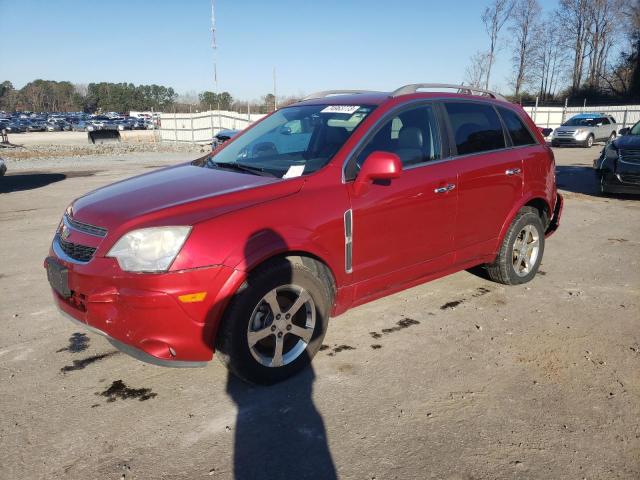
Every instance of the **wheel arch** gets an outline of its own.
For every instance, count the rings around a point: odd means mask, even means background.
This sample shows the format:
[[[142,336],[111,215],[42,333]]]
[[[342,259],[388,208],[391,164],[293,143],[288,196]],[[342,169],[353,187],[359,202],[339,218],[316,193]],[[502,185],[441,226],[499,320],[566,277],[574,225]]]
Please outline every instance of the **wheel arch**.
[[[546,199],[544,194],[535,192],[526,197],[523,197],[519,203],[515,205],[513,209],[509,213],[501,229],[496,248],[499,248],[510,226],[518,212],[524,207],[531,207],[537,210],[543,223],[544,228],[547,229],[550,221],[553,209]]]

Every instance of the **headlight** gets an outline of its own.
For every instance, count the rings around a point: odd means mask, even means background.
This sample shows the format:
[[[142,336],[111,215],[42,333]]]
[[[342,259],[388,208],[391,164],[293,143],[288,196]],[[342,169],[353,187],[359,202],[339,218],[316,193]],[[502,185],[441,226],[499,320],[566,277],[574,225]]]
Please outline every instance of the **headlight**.
[[[132,231],[122,236],[110,250],[106,256],[116,258],[122,270],[136,272],[158,272],[167,270],[179,252],[191,230],[191,226],[175,226],[171,227],[152,227]]]
[[[618,159],[618,150],[611,144],[610,144],[605,147],[605,154],[606,158],[610,160],[614,160]]]
[[[579,129],[577,130],[576,130],[574,135],[577,137],[580,137],[585,135],[589,132],[588,131],[583,129]]]

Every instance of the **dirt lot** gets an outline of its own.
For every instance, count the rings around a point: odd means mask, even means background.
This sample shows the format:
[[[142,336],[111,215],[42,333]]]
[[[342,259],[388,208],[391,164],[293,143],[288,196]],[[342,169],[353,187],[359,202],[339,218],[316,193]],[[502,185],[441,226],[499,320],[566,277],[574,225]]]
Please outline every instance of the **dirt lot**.
[[[466,271],[358,308],[332,320],[325,342],[310,371],[274,388],[252,388],[237,382],[216,360],[204,369],[167,369],[143,364],[115,351],[105,339],[78,329],[55,311],[42,265],[54,229],[67,203],[85,191],[198,153],[159,153],[8,162],[11,176],[0,179],[0,244],[3,250],[0,272],[0,406],[0,478],[128,479],[177,478],[250,478],[379,479],[640,479],[640,199],[606,198],[595,195],[589,165],[600,148],[557,150],[559,182],[565,193],[565,212],[560,231],[548,240],[540,275],[527,286],[503,287]]]

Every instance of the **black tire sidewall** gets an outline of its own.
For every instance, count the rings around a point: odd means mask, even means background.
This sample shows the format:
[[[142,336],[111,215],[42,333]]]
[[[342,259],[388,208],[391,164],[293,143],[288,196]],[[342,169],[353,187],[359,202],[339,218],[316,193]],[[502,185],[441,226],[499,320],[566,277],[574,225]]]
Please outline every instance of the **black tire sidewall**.
[[[329,291],[326,285],[304,266],[290,263],[284,260],[275,266],[252,273],[248,280],[239,290],[225,313],[216,341],[216,348],[219,357],[232,372],[247,382],[268,385],[285,379],[295,374],[307,366],[320,348],[327,328],[331,303]],[[305,351],[290,364],[276,368],[263,366],[252,356],[247,340],[248,324],[254,309],[266,293],[279,286],[290,284],[304,288],[311,295],[316,307],[316,321],[313,335]]]

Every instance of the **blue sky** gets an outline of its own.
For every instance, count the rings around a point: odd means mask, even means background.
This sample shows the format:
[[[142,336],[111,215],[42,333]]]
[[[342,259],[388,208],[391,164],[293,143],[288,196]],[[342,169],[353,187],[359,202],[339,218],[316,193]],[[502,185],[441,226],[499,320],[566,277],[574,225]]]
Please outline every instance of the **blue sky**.
[[[316,90],[336,88],[359,88],[389,90],[407,83],[424,82],[462,82],[469,56],[488,43],[480,17],[488,0],[458,0],[454,2],[422,0],[369,1],[363,0],[216,0],[219,87],[242,99],[256,99],[272,90],[272,68],[277,68],[278,95],[308,93]],[[36,78],[84,83],[103,81],[170,85],[179,92],[213,90],[213,59],[210,30],[210,0],[110,0],[106,1],[74,0],[0,0],[0,80],[9,79],[17,88]],[[506,87],[510,73],[509,52],[505,44],[492,76],[492,86]],[[557,5],[556,0],[541,0],[544,9],[549,12]]]

